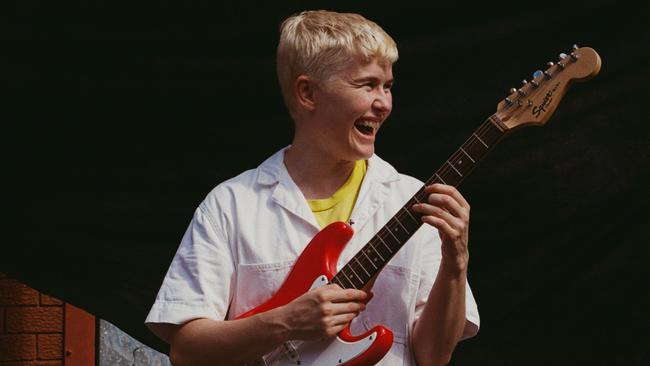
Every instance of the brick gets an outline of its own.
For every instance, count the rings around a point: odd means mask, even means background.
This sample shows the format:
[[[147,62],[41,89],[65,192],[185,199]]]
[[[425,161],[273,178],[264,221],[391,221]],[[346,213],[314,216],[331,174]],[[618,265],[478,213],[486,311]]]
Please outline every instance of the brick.
[[[53,360],[62,359],[63,348],[62,339],[63,339],[62,334],[39,334],[37,337],[37,358],[40,360]]]
[[[28,333],[33,332],[37,333],[56,332],[62,332],[63,324],[63,307],[9,307],[5,309],[5,325],[7,333]]]
[[[0,361],[23,360],[33,360],[36,356],[36,336],[34,335],[21,334],[7,335],[0,335]]]
[[[35,290],[15,280],[1,279],[0,282],[0,305],[38,305],[38,292]]]
[[[54,297],[41,293],[40,296],[40,304],[43,305],[62,305],[63,303],[62,301]]]
[[[44,361],[38,360],[40,361],[35,361],[33,366],[63,366],[63,360],[51,361]]]
[[[62,360],[56,361],[50,361],[36,360],[34,361],[16,361],[0,362],[0,366],[63,366],[63,362]]]

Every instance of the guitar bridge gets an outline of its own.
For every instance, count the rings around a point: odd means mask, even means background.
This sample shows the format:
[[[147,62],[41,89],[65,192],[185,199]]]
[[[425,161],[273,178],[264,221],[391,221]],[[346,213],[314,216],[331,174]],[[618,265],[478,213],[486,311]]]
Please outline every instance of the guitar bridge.
[[[296,349],[294,345],[290,342],[287,342],[283,343],[282,348],[286,356],[292,364],[301,365],[301,362]]]

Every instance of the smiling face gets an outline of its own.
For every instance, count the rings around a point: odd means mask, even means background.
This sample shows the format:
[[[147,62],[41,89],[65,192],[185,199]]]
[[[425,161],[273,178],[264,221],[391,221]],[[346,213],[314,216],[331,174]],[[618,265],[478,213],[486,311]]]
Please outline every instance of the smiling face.
[[[353,60],[341,71],[313,88],[313,97],[314,107],[307,120],[297,126],[296,135],[301,134],[302,138],[298,140],[310,143],[312,149],[317,149],[319,153],[340,161],[353,161],[370,158],[374,152],[374,144],[377,132],[392,110],[392,100],[391,89],[393,81],[392,66],[373,61],[368,63]]]

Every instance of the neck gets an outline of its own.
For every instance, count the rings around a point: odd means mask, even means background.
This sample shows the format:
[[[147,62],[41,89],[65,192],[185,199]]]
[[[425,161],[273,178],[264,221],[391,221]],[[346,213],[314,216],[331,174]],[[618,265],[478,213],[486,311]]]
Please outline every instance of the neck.
[[[334,194],[346,181],[350,175],[355,165],[355,161],[345,161],[311,148],[305,148],[304,145],[295,144],[285,151],[284,163],[291,177],[300,189],[306,199],[320,199],[327,198]]]

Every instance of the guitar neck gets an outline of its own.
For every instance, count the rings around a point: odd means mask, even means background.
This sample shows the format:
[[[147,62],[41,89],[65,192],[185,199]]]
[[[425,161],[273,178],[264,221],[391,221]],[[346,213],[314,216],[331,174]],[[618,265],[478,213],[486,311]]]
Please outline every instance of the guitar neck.
[[[366,286],[370,281],[390,260],[409,239],[422,224],[421,215],[411,210],[414,204],[427,201],[428,195],[424,192],[424,185],[354,257],[333,277],[331,283],[335,283],[344,288],[353,288],[360,289]],[[446,160],[431,178],[427,180],[425,186],[437,183],[441,183],[458,187],[473,169],[504,136],[507,129],[498,117],[492,115],[479,127],[472,134],[450,158]]]

